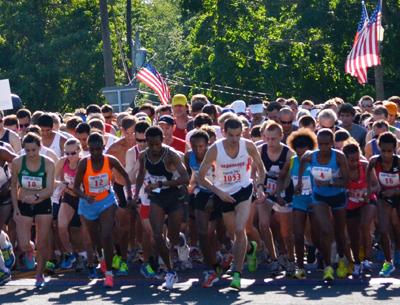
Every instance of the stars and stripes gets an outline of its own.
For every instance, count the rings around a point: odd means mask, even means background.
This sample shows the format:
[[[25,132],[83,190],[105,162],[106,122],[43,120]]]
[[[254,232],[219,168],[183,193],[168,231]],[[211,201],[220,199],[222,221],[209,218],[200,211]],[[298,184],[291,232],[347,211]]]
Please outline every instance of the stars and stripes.
[[[162,104],[168,104],[170,99],[170,91],[168,86],[166,82],[163,78],[155,68],[155,67],[148,63],[147,63],[137,72],[136,79],[145,84],[149,87],[156,92]]]
[[[357,78],[360,84],[364,84],[367,83],[367,69],[373,66],[380,65],[379,40],[379,31],[381,28],[381,17],[382,1],[379,0],[377,5],[373,13],[369,19],[364,1],[362,1],[362,12],[360,20],[352,49],[348,55],[345,66],[345,72]]]

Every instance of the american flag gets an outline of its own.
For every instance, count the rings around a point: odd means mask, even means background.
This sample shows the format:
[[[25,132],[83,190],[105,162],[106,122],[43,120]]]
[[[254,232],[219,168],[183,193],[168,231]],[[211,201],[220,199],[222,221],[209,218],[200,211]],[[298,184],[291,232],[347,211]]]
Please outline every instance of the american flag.
[[[368,16],[364,1],[362,1],[362,9],[361,20],[360,20],[352,49],[348,55],[345,65],[345,72],[353,76],[357,77],[359,83],[363,84],[367,83],[367,69],[373,66],[380,65],[379,42],[378,43],[379,31],[381,27],[381,12],[382,4],[381,0],[378,0],[378,3],[370,19]]]
[[[170,99],[170,91],[168,85],[159,73],[155,68],[155,67],[148,63],[146,63],[138,72],[136,75],[137,79],[145,84],[149,87],[156,92],[162,104],[168,104]]]

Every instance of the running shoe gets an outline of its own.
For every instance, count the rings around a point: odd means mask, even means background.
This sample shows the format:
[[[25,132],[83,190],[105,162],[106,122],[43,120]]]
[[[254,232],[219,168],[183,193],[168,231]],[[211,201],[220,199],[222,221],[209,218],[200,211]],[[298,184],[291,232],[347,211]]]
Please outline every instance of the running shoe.
[[[286,270],[287,265],[289,261],[288,260],[287,256],[285,255],[281,255],[279,256],[278,256],[277,260],[281,268],[281,270]]]
[[[167,274],[167,270],[163,267],[159,267],[159,268],[155,276],[156,279],[161,280],[165,280]]]
[[[5,266],[9,269],[10,269],[14,266],[16,258],[15,259],[15,254],[14,254],[12,245],[10,243],[6,248],[2,249],[1,250],[3,255]]]
[[[352,274],[353,278],[356,279],[360,277],[362,272],[362,265],[360,264],[354,264],[354,266]]]
[[[50,274],[54,274],[55,271],[57,267],[55,263],[52,261],[47,261],[45,265],[45,270]]]
[[[371,261],[367,260],[363,260],[362,263],[362,268],[363,272],[371,272],[373,267],[373,263]]]
[[[44,287],[46,283],[45,284],[45,280],[44,275],[36,275],[36,278],[35,285],[37,288],[41,288]]]
[[[316,248],[313,246],[307,246],[307,257],[306,257],[308,265],[309,264],[314,264],[316,261]]]
[[[89,279],[95,279],[99,278],[99,275],[96,267],[94,266],[88,266],[88,273]]]
[[[238,289],[238,291],[241,287],[241,277],[240,272],[235,271],[233,274],[233,278],[230,284],[230,287],[236,289]]]
[[[113,288],[114,286],[114,279],[113,274],[107,274],[109,273],[105,274],[104,287],[107,288]]]
[[[394,251],[393,264],[397,267],[399,267],[400,265],[400,250],[396,250]]]
[[[330,282],[334,280],[334,271],[332,267],[330,266],[326,266],[328,267],[325,267],[323,275],[323,280],[327,282]]]
[[[204,280],[202,286],[204,288],[208,288],[212,287],[214,283],[218,282],[219,279],[217,273],[213,270],[209,271],[205,271],[204,274]]]
[[[122,258],[120,257],[122,256],[114,255],[112,262],[112,269],[117,270],[119,270]]]
[[[178,282],[178,277],[177,273],[173,271],[168,271],[165,277],[165,281],[164,286],[166,289],[173,289],[173,285]]]
[[[149,263],[145,263],[141,265],[140,271],[143,276],[148,279],[153,278],[157,275],[156,274]]]
[[[255,241],[251,241],[250,244],[250,252],[247,253],[247,263],[248,271],[251,272],[255,272],[257,269],[257,244]]]
[[[230,253],[228,253],[224,255],[222,260],[221,265],[225,273],[226,272],[228,271],[231,266],[233,259],[234,258],[232,254]]]
[[[125,261],[121,260],[121,263],[119,268],[117,272],[117,275],[123,276],[127,276],[129,271],[127,263]]]
[[[379,276],[384,277],[389,277],[391,274],[395,269],[394,265],[393,264],[388,262],[384,262],[382,268],[379,273]]]
[[[76,259],[75,255],[71,253],[66,253],[62,262],[61,263],[61,268],[64,269],[70,269],[72,268],[74,263],[75,263]]]
[[[296,271],[294,275],[294,278],[299,279],[306,279],[306,272],[304,268],[299,268],[297,269],[296,270]]]
[[[346,277],[348,272],[348,267],[347,269],[346,263],[344,259],[345,258],[339,258],[338,265],[336,272],[337,276],[340,278],[344,278]]]
[[[86,261],[85,257],[84,257],[80,255],[78,255],[76,259],[75,267],[75,271],[78,272],[80,272],[84,270],[85,268],[85,261]]]
[[[35,269],[36,263],[33,250],[29,252],[26,252],[23,259],[25,265],[28,270],[32,270]]]
[[[9,272],[5,272],[7,271],[0,270],[0,286],[3,285],[8,282],[11,278],[11,273]]]
[[[191,246],[189,255],[192,262],[196,262],[201,263],[203,262],[203,257],[200,250],[196,247],[192,247]]]
[[[269,272],[271,277],[273,277],[277,276],[281,273],[281,269],[280,265],[277,260],[273,260],[269,265]]]
[[[286,266],[286,277],[294,277],[296,272],[296,265],[294,261],[289,261]]]

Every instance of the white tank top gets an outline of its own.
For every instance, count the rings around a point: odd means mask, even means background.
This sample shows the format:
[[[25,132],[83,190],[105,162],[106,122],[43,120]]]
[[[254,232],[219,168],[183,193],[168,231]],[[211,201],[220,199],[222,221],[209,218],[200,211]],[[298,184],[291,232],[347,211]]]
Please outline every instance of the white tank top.
[[[60,141],[61,137],[59,133],[57,132],[56,131],[52,144],[48,147],[54,151],[58,158],[61,158],[62,154],[62,152],[60,146]]]
[[[217,154],[215,168],[215,178],[214,182],[216,187],[225,192],[232,194],[236,193],[242,188],[246,187],[252,182],[251,175],[251,159],[247,151],[245,139],[241,138],[239,144],[239,152],[235,158],[228,156],[224,148],[223,143],[224,139],[219,140],[216,142]]]

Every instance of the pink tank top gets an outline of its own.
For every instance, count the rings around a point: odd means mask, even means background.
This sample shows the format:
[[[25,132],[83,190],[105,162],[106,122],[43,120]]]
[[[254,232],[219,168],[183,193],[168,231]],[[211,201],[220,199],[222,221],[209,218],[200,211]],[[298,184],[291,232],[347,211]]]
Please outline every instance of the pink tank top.
[[[64,182],[65,180],[68,184],[69,183],[73,184],[74,182],[75,177],[77,172],[77,168],[75,169],[71,169],[69,165],[69,160],[67,159],[64,164],[63,168],[64,178]]]

